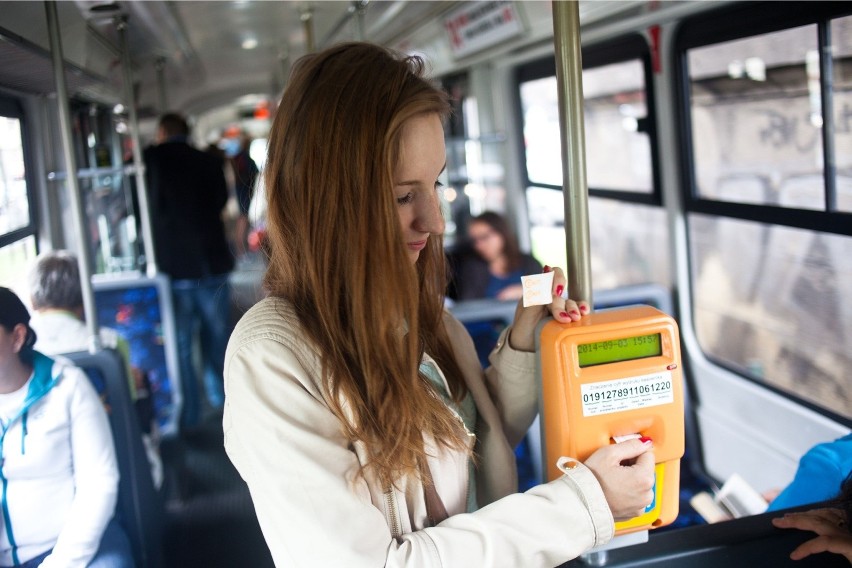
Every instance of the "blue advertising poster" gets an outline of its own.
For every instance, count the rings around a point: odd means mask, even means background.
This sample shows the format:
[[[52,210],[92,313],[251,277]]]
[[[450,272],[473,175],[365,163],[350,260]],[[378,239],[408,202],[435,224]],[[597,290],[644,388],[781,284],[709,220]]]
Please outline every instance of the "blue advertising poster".
[[[171,332],[171,326],[166,323],[171,317],[171,313],[164,317],[164,311],[170,306],[170,302],[162,302],[161,290],[169,288],[156,280],[144,278],[131,281],[111,282],[95,286],[95,300],[99,325],[114,329],[129,343],[130,363],[148,376],[154,411],[161,434],[168,435],[176,432],[177,417],[176,394],[178,383],[169,361],[166,338]]]

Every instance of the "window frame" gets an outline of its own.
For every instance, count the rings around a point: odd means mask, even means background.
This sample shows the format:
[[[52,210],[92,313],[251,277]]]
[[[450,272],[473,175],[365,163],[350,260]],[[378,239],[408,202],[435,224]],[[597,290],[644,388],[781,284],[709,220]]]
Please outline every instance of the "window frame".
[[[662,197],[656,107],[653,84],[654,80],[650,49],[647,39],[640,33],[629,33],[617,38],[582,47],[583,70],[639,59],[643,67],[643,72],[647,112],[642,129],[649,137],[651,168],[651,192],[638,192],[589,187],[588,192],[589,196],[613,199],[635,203],[663,206]],[[521,96],[521,85],[526,82],[556,76],[555,56],[550,55],[516,67],[514,79],[515,111],[518,125],[523,125],[523,110]],[[530,181],[526,163],[526,149],[523,137],[523,128],[518,128],[518,138],[519,160],[524,188],[535,187],[563,191],[563,186]]]
[[[694,155],[690,100],[690,82],[687,53],[691,49],[807,25],[816,25],[818,33],[817,44],[820,55],[821,108],[833,110],[831,86],[832,76],[832,57],[826,57],[824,47],[830,39],[830,23],[832,19],[852,14],[852,5],[840,3],[761,2],[722,8],[685,19],[678,25],[674,35],[673,66],[675,73],[674,83],[679,141],[678,147],[681,165],[680,179],[685,212],[732,218],[848,236],[852,236],[852,213],[836,210],[836,173],[834,147],[834,112],[823,112],[822,145],[823,149],[825,205],[824,210],[728,202],[701,197],[698,193]]]
[[[19,100],[13,97],[0,93],[0,116],[19,120],[21,125],[21,138],[25,171],[25,180],[27,192],[29,224],[11,231],[0,235],[0,249],[31,236],[35,238],[36,252],[39,251],[37,194],[35,190],[34,175],[30,141],[25,112]]]
[[[824,126],[822,134],[824,166],[825,210],[803,209],[770,205],[726,202],[699,197],[695,168],[691,118],[688,50],[808,25],[817,25],[817,44],[820,56],[821,105],[823,109],[833,109],[831,102],[832,60],[823,48],[830,39],[831,20],[852,15],[852,3],[749,2],[732,6],[725,6],[683,19],[674,29],[671,59],[674,76],[672,86],[674,92],[677,150],[680,163],[679,179],[688,239],[691,213],[808,230],[818,233],[852,236],[852,213],[836,211],[834,147],[834,112],[823,113]],[[852,427],[852,416],[846,416],[802,397],[797,393],[743,372],[728,361],[709,353],[699,346],[701,353],[716,365],[730,372],[839,424]],[[694,283],[690,273],[688,286],[693,287]],[[692,264],[695,260],[690,253],[688,263]]]

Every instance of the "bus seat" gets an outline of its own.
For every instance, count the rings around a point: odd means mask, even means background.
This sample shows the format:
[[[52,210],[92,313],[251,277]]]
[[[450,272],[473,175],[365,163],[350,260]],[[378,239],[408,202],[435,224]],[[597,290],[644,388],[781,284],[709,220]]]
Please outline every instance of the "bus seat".
[[[71,353],[63,356],[85,371],[105,402],[113,435],[120,476],[118,501],[116,507],[116,515],[128,535],[137,568],[158,568],[163,565],[162,548],[163,505],[161,495],[155,490],[139,424],[131,398],[126,368],[119,353],[112,349],[104,349],[95,354],[84,352]]]

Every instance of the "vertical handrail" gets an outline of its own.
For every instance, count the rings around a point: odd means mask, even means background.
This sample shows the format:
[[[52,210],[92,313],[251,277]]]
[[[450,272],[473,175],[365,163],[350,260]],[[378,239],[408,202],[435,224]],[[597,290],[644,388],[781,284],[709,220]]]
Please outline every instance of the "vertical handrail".
[[[589,225],[588,218],[588,197],[585,160],[582,72],[582,60],[580,34],[579,1],[553,1],[554,42],[559,109],[559,115],[566,233],[568,290],[572,298],[586,300],[591,308],[593,304],[591,277]]]
[[[150,277],[157,275],[157,264],[147,187],[145,176],[145,167],[142,157],[135,97],[133,95],[133,77],[127,35],[127,19],[123,17],[117,20],[117,29],[120,40],[121,60],[123,80],[123,94],[128,111],[129,127],[131,138],[133,159],[140,218],[143,237],[143,247],[146,263],[146,274]]]
[[[62,150],[67,174],[66,181],[70,199],[74,229],[79,245],[77,257],[81,282],[81,289],[86,326],[89,333],[89,352],[94,353],[101,349],[98,323],[95,308],[94,295],[91,283],[91,255],[86,227],[87,223],[77,176],[78,168],[74,154],[69,100],[64,71],[64,59],[60,35],[56,1],[50,0],[45,2],[47,23],[56,90]]]
[[[314,25],[313,18],[313,10],[310,8],[304,8],[299,16],[303,26],[303,30],[305,37],[305,42],[306,50],[309,54],[315,51]]]
[[[159,57],[155,62],[155,68],[157,80],[158,108],[161,114],[167,112],[168,108],[165,73],[166,61],[165,57]]]
[[[355,10],[356,24],[356,30],[355,39],[358,41],[366,41],[366,21],[365,23],[368,0],[353,0],[352,6]]]

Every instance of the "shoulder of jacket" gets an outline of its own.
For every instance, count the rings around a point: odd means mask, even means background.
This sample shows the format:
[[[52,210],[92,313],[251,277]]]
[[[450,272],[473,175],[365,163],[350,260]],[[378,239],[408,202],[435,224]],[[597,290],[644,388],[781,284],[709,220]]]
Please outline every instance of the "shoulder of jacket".
[[[52,390],[60,389],[68,391],[73,391],[83,384],[90,384],[88,377],[83,369],[77,366],[70,360],[61,356],[52,356],[54,363],[51,370],[51,375],[54,380],[54,384]]]
[[[472,342],[470,335],[464,326],[449,310],[445,308],[443,314],[443,322],[451,343],[455,345],[462,343],[467,344]]]
[[[235,350],[247,344],[262,340],[270,340],[294,349],[303,349],[307,345],[299,319],[291,303],[283,298],[268,297],[257,303],[244,314],[236,326],[230,340],[229,350]]]
[[[54,361],[52,369],[52,376],[59,376],[72,375],[79,376],[85,376],[85,371],[79,367],[70,359],[62,355],[52,355],[51,358]]]

